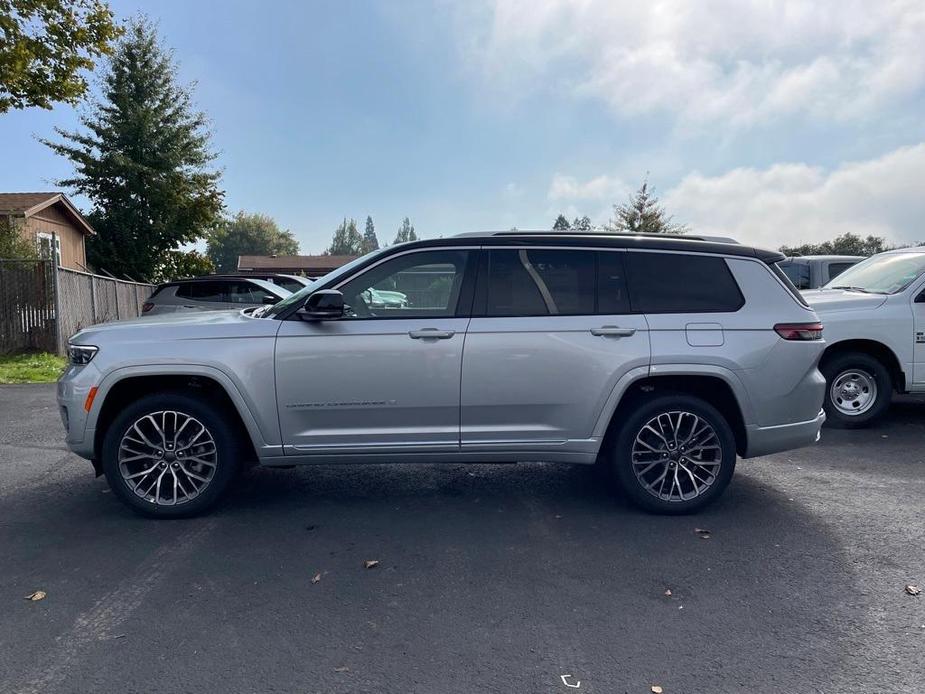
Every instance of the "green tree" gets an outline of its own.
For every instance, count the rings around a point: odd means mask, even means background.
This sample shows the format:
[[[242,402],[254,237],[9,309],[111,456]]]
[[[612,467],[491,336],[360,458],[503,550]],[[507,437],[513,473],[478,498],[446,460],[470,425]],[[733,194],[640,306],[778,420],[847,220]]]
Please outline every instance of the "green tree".
[[[94,69],[96,57],[111,54],[112,44],[122,31],[115,23],[108,4],[99,0],[0,0],[0,112],[31,107],[50,109],[54,102],[76,103],[85,95],[88,86],[82,71]]]
[[[416,241],[418,238],[415,232],[415,228],[408,217],[405,216],[394,240],[394,244],[412,241]]]
[[[593,227],[591,220],[588,216],[584,216],[580,217],[576,217],[571,224],[571,228],[574,230],[583,231],[591,231]]]
[[[240,211],[233,217],[225,221],[208,235],[206,254],[219,272],[233,272],[237,270],[239,255],[296,255],[300,252],[298,242],[290,231],[280,229],[275,221],[267,215]]]
[[[0,259],[36,259],[39,255],[37,246],[21,234],[20,226],[10,217],[0,217]]]
[[[555,221],[553,225],[552,230],[557,231],[562,231],[569,230],[571,226],[565,215],[559,214]]]
[[[673,223],[673,219],[659,203],[658,198],[650,191],[647,178],[638,190],[625,204],[613,206],[614,216],[607,227],[609,231],[621,233],[649,233],[682,234],[688,231],[686,226]]]
[[[869,235],[865,238],[855,234],[848,232],[833,239],[815,244],[810,243],[792,247],[784,246],[780,247],[780,251],[786,255],[850,255],[867,256],[882,252],[896,247],[889,244],[885,238]]]
[[[130,22],[125,36],[119,41],[103,79],[101,97],[80,120],[86,132],[71,132],[55,129],[65,142],[42,141],[57,153],[71,160],[75,169],[74,175],[57,183],[89,198],[93,207],[87,217],[98,233],[87,240],[89,262],[116,275],[127,275],[140,279],[152,276],[164,253],[208,234],[221,220],[224,193],[217,188],[220,174],[209,167],[216,158],[210,148],[206,117],[194,109],[190,88],[179,84],[171,54],[161,43],[153,26],[143,17]]]
[[[325,254],[332,255],[361,255],[364,251],[364,237],[359,233],[355,220],[344,218],[343,222],[337,227],[333,235],[331,244]]]
[[[155,270],[151,278],[153,282],[160,283],[185,278],[211,274],[215,272],[215,266],[210,258],[194,250],[189,251],[171,250],[161,255],[161,261]]]
[[[363,252],[366,253],[379,249],[379,243],[375,231],[374,225],[371,216],[367,216],[365,231],[363,238],[364,243],[363,248]]]

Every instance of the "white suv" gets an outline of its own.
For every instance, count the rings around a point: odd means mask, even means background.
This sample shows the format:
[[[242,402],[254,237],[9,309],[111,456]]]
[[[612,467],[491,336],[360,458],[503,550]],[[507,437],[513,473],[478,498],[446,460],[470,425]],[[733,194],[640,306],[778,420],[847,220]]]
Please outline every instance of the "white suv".
[[[825,326],[826,349],[819,364],[828,384],[825,403],[829,425],[845,428],[855,428],[870,425],[888,408],[893,392],[925,392],[925,248],[893,250],[876,255],[848,269],[821,289],[803,292],[803,296],[814,308]]]

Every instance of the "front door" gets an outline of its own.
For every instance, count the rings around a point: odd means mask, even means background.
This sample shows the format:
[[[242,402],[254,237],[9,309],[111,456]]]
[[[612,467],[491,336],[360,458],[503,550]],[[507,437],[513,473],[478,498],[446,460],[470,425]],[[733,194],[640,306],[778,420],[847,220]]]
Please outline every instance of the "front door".
[[[632,369],[648,369],[650,353],[648,328],[644,316],[630,313],[623,271],[623,252],[568,249],[531,248],[486,249],[477,289],[473,316],[467,334],[463,368],[461,439],[463,452],[534,448],[538,452],[575,441],[571,448],[578,449],[588,440],[607,401],[619,379]]]
[[[471,302],[469,260],[477,254],[465,249],[411,251],[387,258],[336,287],[343,293],[348,312],[342,320],[309,322],[298,320],[284,321],[277,336],[276,373],[279,416],[285,451],[292,454],[317,453],[388,453],[394,450],[455,451],[459,449],[459,406],[462,353]]]

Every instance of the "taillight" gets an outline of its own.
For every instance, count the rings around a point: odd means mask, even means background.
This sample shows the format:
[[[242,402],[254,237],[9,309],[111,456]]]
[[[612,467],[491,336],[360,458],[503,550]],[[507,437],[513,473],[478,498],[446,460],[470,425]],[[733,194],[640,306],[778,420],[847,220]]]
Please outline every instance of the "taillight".
[[[145,302],[142,306],[142,313],[146,313],[153,309],[155,305],[151,302]]]
[[[823,325],[819,322],[811,323],[790,323],[778,324],[774,326],[774,330],[785,340],[798,341],[810,341],[822,339]]]

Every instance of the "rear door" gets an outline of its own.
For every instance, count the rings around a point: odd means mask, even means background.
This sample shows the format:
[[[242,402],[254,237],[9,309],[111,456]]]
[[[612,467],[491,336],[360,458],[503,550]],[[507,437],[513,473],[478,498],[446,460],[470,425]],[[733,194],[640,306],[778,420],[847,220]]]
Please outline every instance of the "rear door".
[[[462,451],[524,449],[525,444],[536,446],[537,450],[591,437],[593,428],[618,380],[631,369],[648,369],[649,339],[645,317],[630,313],[623,271],[623,251],[598,251],[594,249],[512,247],[483,249],[473,314],[467,334],[463,363],[461,403],[461,437]]]

